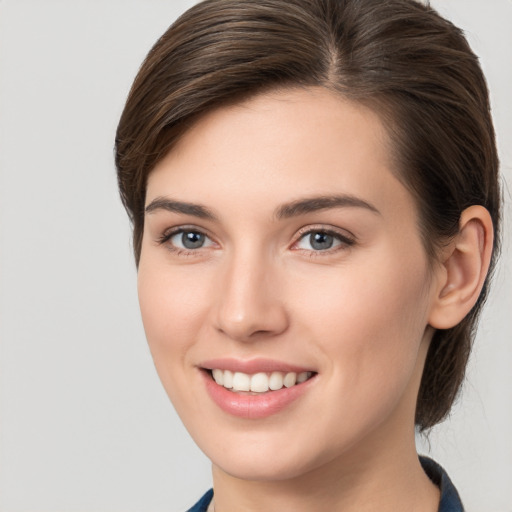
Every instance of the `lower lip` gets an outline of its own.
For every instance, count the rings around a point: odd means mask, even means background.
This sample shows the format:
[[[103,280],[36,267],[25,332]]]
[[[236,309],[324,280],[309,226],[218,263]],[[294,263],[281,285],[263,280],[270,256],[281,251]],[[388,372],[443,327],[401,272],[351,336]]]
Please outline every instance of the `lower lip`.
[[[237,393],[229,390],[217,384],[212,378],[209,372],[203,370],[202,373],[204,378],[207,391],[212,400],[225,412],[234,416],[246,419],[260,419],[268,417],[278,413],[290,405],[307,391],[314,380],[315,376],[302,383],[293,386],[289,388],[285,387],[279,390],[253,395]]]

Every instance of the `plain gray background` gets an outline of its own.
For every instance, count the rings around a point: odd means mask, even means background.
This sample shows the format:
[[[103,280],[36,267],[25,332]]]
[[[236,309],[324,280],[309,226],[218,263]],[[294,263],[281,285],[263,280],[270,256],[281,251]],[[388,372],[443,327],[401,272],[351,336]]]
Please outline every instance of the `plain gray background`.
[[[160,386],[146,345],[138,309],[128,221],[118,199],[112,154],[115,128],[129,88],[140,63],[155,40],[194,1],[158,0],[0,0],[0,511],[5,512],[57,512],[178,511],[190,506],[210,485],[209,463],[187,436]],[[511,256],[512,110],[512,2],[508,0],[438,0],[431,3],[464,29],[481,61],[489,81],[505,185],[505,239],[503,255],[476,344],[464,392],[450,420],[434,430],[430,438],[431,454],[445,465],[464,498],[469,512],[512,512],[512,265]],[[420,450],[428,453],[430,443],[419,440]]]

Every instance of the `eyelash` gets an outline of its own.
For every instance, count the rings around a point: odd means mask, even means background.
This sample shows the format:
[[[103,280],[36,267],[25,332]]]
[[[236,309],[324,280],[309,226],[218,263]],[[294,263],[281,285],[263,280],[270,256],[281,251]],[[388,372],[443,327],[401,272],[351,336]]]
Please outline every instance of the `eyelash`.
[[[356,239],[351,235],[343,234],[338,231],[320,226],[314,227],[309,226],[299,231],[295,240],[292,245],[292,250],[307,252],[312,257],[320,257],[330,255],[340,250],[346,249],[352,246],[356,243]],[[196,233],[204,236],[210,240],[212,240],[205,231],[194,226],[179,226],[163,233],[157,240],[158,245],[166,245],[168,249],[179,256],[196,256],[202,247],[195,249],[185,249],[177,247],[169,243],[172,237],[181,233]],[[319,250],[294,248],[297,244],[312,234],[320,234],[330,236],[340,242],[336,247],[323,250]]]
[[[166,248],[179,256],[196,256],[198,253],[198,249],[187,249],[177,247],[170,243],[169,242],[174,236],[183,233],[196,233],[202,235],[211,240],[211,239],[203,230],[198,228],[194,226],[181,226],[165,231],[157,240],[158,245],[166,245]]]
[[[307,237],[313,234],[319,234],[331,236],[340,242],[337,246],[323,250],[315,250],[296,248],[294,250],[307,252],[311,257],[320,257],[329,256],[341,250],[345,250],[355,245],[356,239],[352,234],[342,233],[339,231],[321,226],[308,226],[307,228],[303,228],[303,230],[299,230],[297,238],[292,247],[296,245]]]

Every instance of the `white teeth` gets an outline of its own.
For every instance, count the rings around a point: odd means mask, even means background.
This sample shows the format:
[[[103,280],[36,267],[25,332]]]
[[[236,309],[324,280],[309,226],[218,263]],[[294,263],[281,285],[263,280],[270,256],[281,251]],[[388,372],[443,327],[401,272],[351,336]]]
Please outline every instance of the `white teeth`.
[[[283,383],[284,383],[284,386],[288,388],[294,386],[296,383],[297,374],[294,372],[290,372],[285,375]]]
[[[302,372],[297,375],[297,383],[301,383],[306,381],[309,377],[308,372]]]
[[[236,372],[233,377],[233,389],[236,391],[250,391],[251,379],[250,375],[239,372]]]
[[[270,375],[269,382],[269,389],[274,390],[278,390],[282,388],[283,386],[283,374],[280,372],[274,372]]]
[[[254,392],[265,392],[269,390],[269,380],[268,376],[264,373],[258,373],[251,376],[250,390]]]
[[[225,388],[229,389],[233,388],[233,374],[230,370],[225,370],[223,373],[223,384],[222,384]]]
[[[298,374],[294,372],[285,373],[276,371],[269,374],[262,372],[251,375],[240,372],[232,372],[228,370],[213,369],[212,374],[214,379],[217,384],[234,391],[243,391],[248,392],[263,393],[270,390],[274,391],[282,389],[283,386],[288,388],[306,381],[312,376],[312,372],[302,372]]]
[[[214,369],[212,372],[214,380],[216,381],[216,383],[222,386],[224,383],[224,373],[222,370],[218,369]]]

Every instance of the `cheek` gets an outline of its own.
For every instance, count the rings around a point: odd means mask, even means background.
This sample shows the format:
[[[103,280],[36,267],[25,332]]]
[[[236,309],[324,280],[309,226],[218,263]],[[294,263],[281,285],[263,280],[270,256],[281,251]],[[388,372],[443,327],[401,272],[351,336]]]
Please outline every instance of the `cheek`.
[[[419,257],[420,263],[416,263],[413,256],[399,258],[381,251],[376,258],[366,258],[356,263],[315,273],[299,272],[293,278],[295,290],[291,295],[297,297],[296,304],[301,311],[299,317],[307,318],[315,323],[324,326],[326,330],[356,339],[361,338],[360,333],[374,330],[389,331],[414,329],[418,322],[423,323],[426,317],[427,298],[426,289],[426,265],[421,264],[421,252]],[[368,343],[372,344],[372,339],[367,339]]]
[[[191,413],[189,405],[195,402],[193,388],[190,384],[190,371],[193,367],[191,360],[194,345],[200,337],[205,324],[204,318],[207,304],[208,290],[206,286],[202,286],[206,281],[188,273],[186,269],[172,268],[157,259],[141,258],[138,275],[138,296],[145,333],[155,367],[164,388],[175,408],[182,417],[183,421],[188,424],[187,415]]]
[[[315,286],[307,279],[302,278],[302,292],[297,303],[296,317],[302,322],[302,330],[310,332],[309,336],[317,341],[319,347],[330,359],[328,365],[330,370],[346,389],[356,390],[354,397],[381,400],[387,397],[392,400],[408,383],[415,368],[419,349],[427,325],[426,266],[422,264],[422,252],[418,252],[418,258],[380,250],[378,258],[367,258],[356,265],[348,265],[315,280]]]
[[[173,269],[160,263],[141,258],[138,275],[138,294],[143,323],[148,343],[157,369],[163,379],[165,374],[161,370],[172,366],[178,368],[182,365],[188,350],[200,336],[200,332],[205,324],[204,319],[207,309],[209,290],[207,281],[201,278],[197,271],[192,272],[188,269]]]

